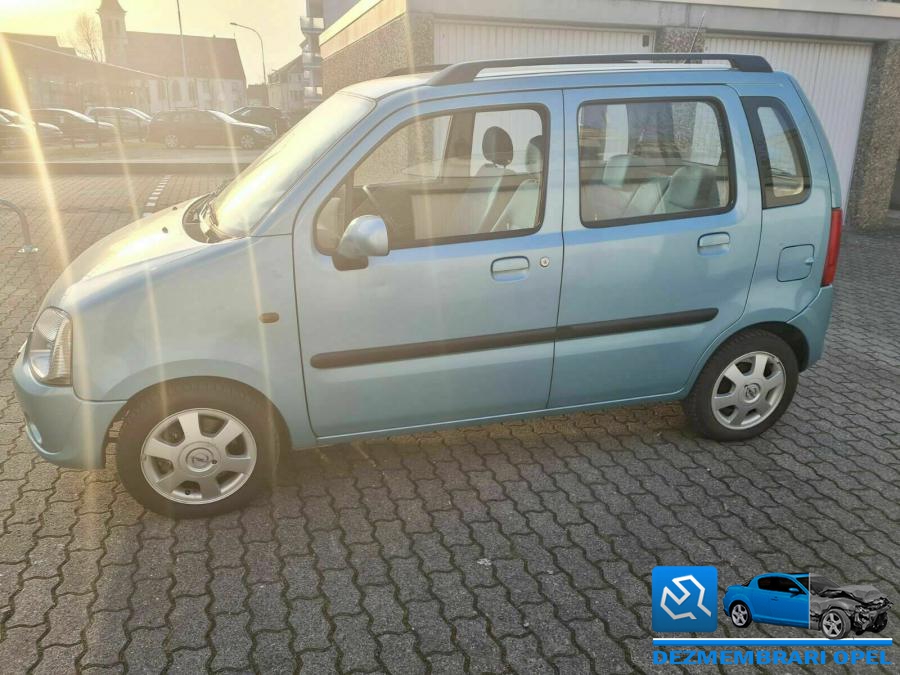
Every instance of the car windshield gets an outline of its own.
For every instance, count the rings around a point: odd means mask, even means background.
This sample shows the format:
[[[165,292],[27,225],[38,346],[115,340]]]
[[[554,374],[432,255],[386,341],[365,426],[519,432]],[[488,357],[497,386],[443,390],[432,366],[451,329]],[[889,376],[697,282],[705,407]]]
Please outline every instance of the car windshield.
[[[150,121],[152,118],[147,114],[137,109],[131,108],[123,108],[145,121]]]
[[[821,576],[810,576],[810,587],[813,593],[818,594],[830,589],[838,588],[840,586],[828,578]]]
[[[211,204],[210,212],[215,214],[217,230],[231,236],[243,236],[249,234],[262,218],[297,180],[339,139],[343,136],[375,106],[373,100],[356,95],[339,92],[317,107],[243,171]]]

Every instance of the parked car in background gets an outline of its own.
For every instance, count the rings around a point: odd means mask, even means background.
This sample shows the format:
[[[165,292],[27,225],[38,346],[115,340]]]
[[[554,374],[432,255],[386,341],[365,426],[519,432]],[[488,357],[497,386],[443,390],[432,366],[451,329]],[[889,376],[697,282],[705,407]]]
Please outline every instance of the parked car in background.
[[[7,148],[21,147],[27,144],[28,128],[11,121],[0,113],[0,151]]]
[[[43,122],[37,122],[31,118],[9,109],[4,109],[0,108],[0,113],[10,122],[26,129],[32,129],[37,132],[38,138],[42,145],[54,145],[60,143],[63,139],[63,133],[58,127],[52,124]]]
[[[273,130],[278,137],[286,132],[293,124],[290,117],[279,109],[271,106],[245,106],[230,113],[231,117],[243,122],[266,126]]]
[[[208,110],[185,109],[158,113],[151,122],[147,137],[147,141],[163,143],[167,148],[173,149],[181,147],[236,145],[247,150],[268,145],[275,139],[275,133],[267,126],[242,122],[220,111]]]
[[[55,125],[61,130],[65,140],[70,141],[103,142],[113,142],[116,138],[116,128],[110,123],[95,120],[77,111],[61,108],[32,109],[31,114],[34,120]]]
[[[121,139],[138,139],[143,140],[146,136],[152,118],[144,113],[132,108],[110,107],[89,107],[85,114],[95,120],[112,124],[117,130]]]

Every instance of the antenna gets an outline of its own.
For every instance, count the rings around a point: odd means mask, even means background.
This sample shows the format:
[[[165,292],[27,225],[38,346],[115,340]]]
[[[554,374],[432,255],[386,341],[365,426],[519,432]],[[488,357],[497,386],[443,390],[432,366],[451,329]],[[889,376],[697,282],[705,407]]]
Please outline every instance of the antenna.
[[[694,48],[698,37],[703,25],[705,19],[706,11],[704,11],[701,16],[700,20],[693,36],[692,41],[688,50],[689,53],[693,53]],[[685,63],[688,61],[685,59]]]

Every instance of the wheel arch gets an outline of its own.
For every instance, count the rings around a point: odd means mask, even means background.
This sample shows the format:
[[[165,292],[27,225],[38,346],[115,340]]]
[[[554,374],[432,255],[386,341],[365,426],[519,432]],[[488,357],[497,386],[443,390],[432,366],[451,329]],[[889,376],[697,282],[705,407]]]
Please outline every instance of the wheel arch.
[[[279,446],[283,450],[292,448],[292,438],[285,418],[278,406],[267,396],[258,389],[244,382],[230,378],[218,376],[185,376],[162,381],[146,386],[132,395],[122,406],[107,428],[104,446],[110,441],[110,435],[114,426],[124,420],[136,400],[148,397],[155,397],[162,400],[166,394],[166,388],[180,382],[195,381],[226,383],[243,389],[257,399],[271,411],[279,436]]]

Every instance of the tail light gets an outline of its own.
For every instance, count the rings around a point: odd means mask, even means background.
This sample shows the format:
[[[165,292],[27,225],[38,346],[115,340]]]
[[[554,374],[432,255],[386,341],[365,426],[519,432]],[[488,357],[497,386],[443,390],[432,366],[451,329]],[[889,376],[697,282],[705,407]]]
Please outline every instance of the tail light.
[[[842,210],[839,208],[833,208],[831,214],[830,231],[826,257],[821,284],[823,286],[827,286],[832,284],[836,273],[840,244],[842,225]]]

